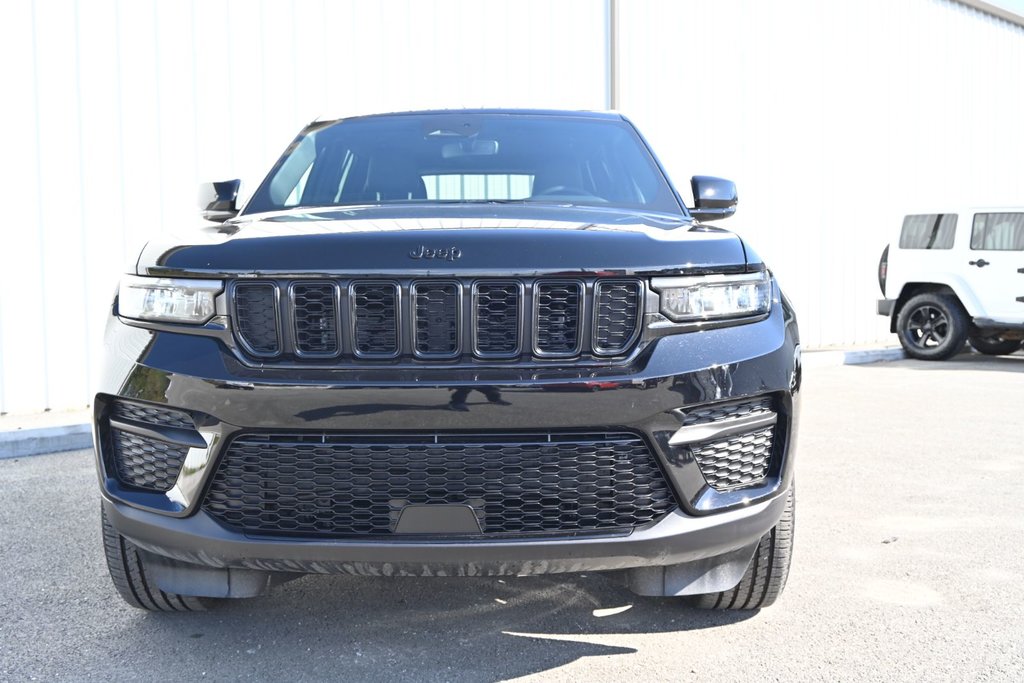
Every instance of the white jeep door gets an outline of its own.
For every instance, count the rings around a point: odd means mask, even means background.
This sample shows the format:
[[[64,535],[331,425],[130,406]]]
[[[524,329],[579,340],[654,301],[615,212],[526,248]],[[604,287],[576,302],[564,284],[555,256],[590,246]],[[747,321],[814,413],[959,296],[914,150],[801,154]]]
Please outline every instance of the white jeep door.
[[[961,266],[961,270],[985,311],[985,317],[1002,322],[1024,323],[1024,237],[1024,212],[988,212],[974,214],[967,262]]]

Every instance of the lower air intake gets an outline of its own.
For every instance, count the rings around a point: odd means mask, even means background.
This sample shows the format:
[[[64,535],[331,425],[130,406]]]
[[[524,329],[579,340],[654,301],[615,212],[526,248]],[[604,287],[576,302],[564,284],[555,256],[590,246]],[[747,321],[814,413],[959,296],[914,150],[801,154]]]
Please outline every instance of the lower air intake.
[[[484,535],[521,534],[570,534],[589,531],[624,531],[656,520],[677,506],[657,462],[643,439],[631,434],[550,434],[502,436],[446,435],[332,435],[310,434],[246,435],[232,440],[214,476],[203,508],[224,524],[245,533],[318,537],[393,535],[401,512],[408,505],[458,504],[472,507]]]
[[[138,488],[162,492],[168,491],[174,486],[188,450],[186,447],[149,438],[114,429],[112,433],[112,448],[117,477],[121,483]]]
[[[771,465],[776,426],[772,425],[716,438],[690,445],[690,450],[708,484],[716,490],[726,491],[760,483],[767,477]],[[773,413],[770,398],[764,397],[756,400],[722,405],[705,406],[686,411],[683,424],[687,426],[704,424],[715,425],[726,425],[731,420]]]

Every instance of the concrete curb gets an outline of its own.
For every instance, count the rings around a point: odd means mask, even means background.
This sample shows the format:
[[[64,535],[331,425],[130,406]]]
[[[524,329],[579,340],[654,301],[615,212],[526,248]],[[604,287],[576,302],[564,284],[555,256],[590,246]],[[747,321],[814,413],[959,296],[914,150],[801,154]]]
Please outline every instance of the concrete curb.
[[[92,430],[90,424],[73,424],[48,427],[0,431],[0,459],[8,459],[56,452],[92,448]]]
[[[902,348],[898,347],[890,348],[846,350],[839,349],[833,350],[817,350],[807,351],[802,354],[804,366],[809,368],[845,365],[857,365],[877,362],[903,360],[906,356]]]
[[[864,364],[885,361],[895,361],[905,359],[906,355],[901,347],[891,348],[859,350],[848,351],[844,352],[844,359],[843,364],[850,365]]]

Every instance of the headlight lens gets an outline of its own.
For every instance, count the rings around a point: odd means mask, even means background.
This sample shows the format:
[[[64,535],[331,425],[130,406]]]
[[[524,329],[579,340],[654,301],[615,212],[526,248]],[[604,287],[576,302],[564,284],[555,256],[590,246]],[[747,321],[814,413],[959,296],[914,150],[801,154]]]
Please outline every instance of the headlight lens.
[[[118,310],[120,316],[133,319],[198,324],[206,323],[215,313],[215,297],[223,288],[222,282],[214,280],[173,279],[127,276],[121,280],[119,289]]]
[[[652,279],[652,288],[659,292],[661,313],[676,322],[691,322],[755,316],[767,313],[770,306],[771,292],[770,279],[766,270],[756,274],[692,276]]]

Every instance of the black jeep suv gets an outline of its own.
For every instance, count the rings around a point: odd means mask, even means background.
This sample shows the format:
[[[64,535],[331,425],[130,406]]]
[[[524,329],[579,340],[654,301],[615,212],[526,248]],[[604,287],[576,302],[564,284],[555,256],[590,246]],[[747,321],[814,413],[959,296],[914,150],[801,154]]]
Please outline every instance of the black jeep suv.
[[[201,204],[210,224],[180,240],[151,241],[120,285],[106,329],[106,369],[95,403],[95,435],[106,555],[115,586],[128,604],[153,610],[198,610],[210,598],[257,596],[284,580],[308,573],[476,576],[614,570],[640,595],[685,596],[701,607],[752,609],[773,603],[783,588],[789,568],[793,527],[793,451],[801,370],[798,333],[793,311],[765,264],[741,238],[700,222],[732,214],[737,194],[729,181],[699,176],[692,180],[695,207],[688,210],[633,124],[613,113],[474,110],[407,113],[314,122],[300,133],[242,209],[235,209],[238,181],[211,184]]]

